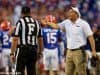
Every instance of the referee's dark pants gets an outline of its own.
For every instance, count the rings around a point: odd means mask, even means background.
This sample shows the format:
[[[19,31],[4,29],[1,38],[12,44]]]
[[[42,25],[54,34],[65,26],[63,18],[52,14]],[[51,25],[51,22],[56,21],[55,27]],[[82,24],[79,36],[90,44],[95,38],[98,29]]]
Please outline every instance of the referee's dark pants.
[[[16,73],[15,75],[26,75],[24,74],[25,72],[25,68],[26,66],[27,74],[28,75],[36,75],[36,65],[35,67],[37,58],[36,55],[37,57],[37,49],[36,51],[37,47],[35,46],[24,46],[22,45],[18,47],[16,51],[16,64],[15,62],[16,66],[15,68],[16,68],[15,72],[16,70],[15,74]]]

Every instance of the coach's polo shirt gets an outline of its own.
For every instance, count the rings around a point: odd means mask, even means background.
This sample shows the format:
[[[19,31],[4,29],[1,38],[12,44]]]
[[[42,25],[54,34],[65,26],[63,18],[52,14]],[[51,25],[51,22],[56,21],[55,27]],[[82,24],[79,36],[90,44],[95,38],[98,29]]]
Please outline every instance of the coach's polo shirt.
[[[80,19],[76,19],[78,20],[74,23],[67,19],[57,25],[61,26],[60,27],[60,28],[64,28],[66,32],[67,44],[67,48],[70,49],[75,49],[80,47],[81,46],[86,45],[87,41],[87,37],[92,35],[93,34],[91,29],[88,23],[85,21],[79,18]]]

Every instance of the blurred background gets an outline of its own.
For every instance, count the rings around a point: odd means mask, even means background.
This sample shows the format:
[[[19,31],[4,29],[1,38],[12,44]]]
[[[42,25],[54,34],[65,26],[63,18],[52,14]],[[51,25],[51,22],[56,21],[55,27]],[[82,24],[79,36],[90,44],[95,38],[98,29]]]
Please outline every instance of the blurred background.
[[[92,27],[95,24],[100,25],[100,0],[0,0],[0,23],[4,20],[6,19],[10,21],[12,25],[15,25],[17,20],[18,20],[20,16],[21,8],[22,6],[27,5],[30,7],[31,7],[32,17],[38,19],[40,19],[41,16],[44,16],[48,14],[51,14],[57,17],[57,21],[60,22],[65,19],[67,18],[66,15],[66,13],[69,7],[72,6],[77,6],[79,8],[83,19],[87,20]]]

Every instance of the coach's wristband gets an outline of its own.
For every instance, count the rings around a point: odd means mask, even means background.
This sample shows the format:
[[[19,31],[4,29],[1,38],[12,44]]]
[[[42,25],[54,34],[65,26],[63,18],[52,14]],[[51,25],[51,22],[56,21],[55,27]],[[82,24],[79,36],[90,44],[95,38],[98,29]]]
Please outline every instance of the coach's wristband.
[[[10,53],[10,56],[14,55],[14,53]]]

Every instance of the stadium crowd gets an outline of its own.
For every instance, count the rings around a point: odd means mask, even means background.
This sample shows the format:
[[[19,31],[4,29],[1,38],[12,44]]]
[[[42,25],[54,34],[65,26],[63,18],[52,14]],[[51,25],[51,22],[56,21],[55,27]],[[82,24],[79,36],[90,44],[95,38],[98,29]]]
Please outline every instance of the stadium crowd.
[[[40,16],[43,16],[47,14],[51,14],[56,16],[58,20],[58,22],[60,22],[67,17],[66,15],[66,11],[67,11],[69,6],[71,5],[73,6],[77,6],[80,10],[82,17],[88,21],[90,25],[96,24],[95,23],[99,25],[100,23],[99,19],[100,17],[100,1],[98,0],[0,0],[0,20],[1,18],[0,22],[1,22],[3,18],[9,18],[7,19],[11,20],[13,26],[15,24],[20,15],[21,9],[21,8],[23,5],[27,5],[31,7],[32,11],[31,9],[32,13],[32,16],[38,19],[40,19]]]

